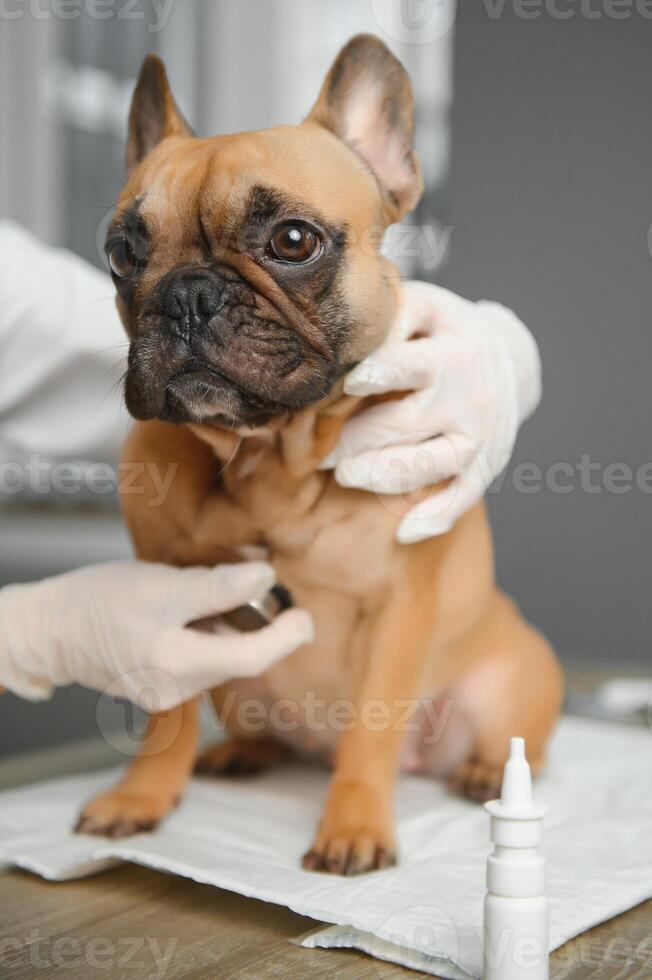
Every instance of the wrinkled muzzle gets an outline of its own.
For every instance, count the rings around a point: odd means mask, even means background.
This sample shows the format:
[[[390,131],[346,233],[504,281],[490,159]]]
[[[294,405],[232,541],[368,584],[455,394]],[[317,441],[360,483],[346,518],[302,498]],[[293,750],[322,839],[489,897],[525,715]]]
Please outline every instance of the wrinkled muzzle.
[[[231,424],[262,424],[274,416],[297,410],[326,396],[343,371],[313,348],[268,299],[257,292],[230,267],[187,267],[167,273],[134,316],[125,389],[127,408],[135,418],[143,420],[157,418],[175,422],[208,421]]]

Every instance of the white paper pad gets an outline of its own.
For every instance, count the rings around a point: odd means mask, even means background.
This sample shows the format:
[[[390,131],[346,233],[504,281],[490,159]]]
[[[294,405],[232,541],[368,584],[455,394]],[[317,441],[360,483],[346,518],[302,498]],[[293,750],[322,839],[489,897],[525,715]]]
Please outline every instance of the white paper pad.
[[[426,779],[403,777],[397,796],[401,861],[397,868],[352,878],[305,872],[298,866],[318,820],[327,785],[328,773],[299,766],[280,769],[250,780],[193,780],[183,803],[155,833],[114,841],[70,833],[82,801],[116,778],[113,772],[49,781],[0,794],[0,859],[58,881],[90,874],[121,858],[289,907],[301,914],[348,928],[323,931],[303,942],[308,945],[354,945],[376,955],[454,980],[481,975],[481,921],[489,820],[481,807],[450,797],[440,784]],[[595,924],[617,914],[652,896],[652,735],[646,730],[565,718],[553,740],[547,773],[536,782],[536,797],[550,806],[544,836],[551,905],[551,949]]]

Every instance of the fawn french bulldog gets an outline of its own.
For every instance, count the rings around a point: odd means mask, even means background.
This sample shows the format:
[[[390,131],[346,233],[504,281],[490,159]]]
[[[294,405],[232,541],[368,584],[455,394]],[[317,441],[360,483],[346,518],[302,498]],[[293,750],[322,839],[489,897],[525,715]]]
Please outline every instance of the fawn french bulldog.
[[[197,768],[213,775],[255,772],[294,751],[325,756],[334,768],[323,816],[303,867],[350,874],[387,866],[396,859],[393,802],[396,775],[401,767],[446,779],[453,789],[479,800],[495,796],[512,734],[525,736],[534,771],[542,765],[546,740],[558,715],[562,687],[559,666],[547,642],[495,586],[490,531],[482,502],[464,516],[447,535],[417,544],[399,545],[394,533],[411,500],[343,489],[318,465],[334,445],[344,421],[374,400],[342,396],[343,375],[388,337],[398,305],[398,273],[379,250],[384,230],[414,208],[423,186],[413,147],[413,101],[409,78],[398,60],[373,36],[352,39],[338,56],[308,117],[300,125],[205,139],[195,137],[174,103],[162,63],[152,55],[144,62],[131,109],[127,158],[130,171],[107,238],[107,252],[130,345],[125,391],[128,410],[138,421],[125,447],[126,460],[143,463],[140,491],[123,497],[123,511],[140,558],[182,565],[238,560],[256,550],[268,556],[282,582],[315,619],[315,640],[257,678],[238,678],[211,693],[231,738],[202,754]],[[143,751],[117,786],[88,803],[77,826],[84,832],[121,835],[152,828],[175,806],[196,760],[197,702],[152,717]],[[329,708],[344,699],[352,708],[347,726],[315,723],[305,710],[308,699]],[[147,506],[156,492],[148,473],[176,465],[170,491],[161,507]],[[241,709],[253,698],[261,711],[255,727]]]

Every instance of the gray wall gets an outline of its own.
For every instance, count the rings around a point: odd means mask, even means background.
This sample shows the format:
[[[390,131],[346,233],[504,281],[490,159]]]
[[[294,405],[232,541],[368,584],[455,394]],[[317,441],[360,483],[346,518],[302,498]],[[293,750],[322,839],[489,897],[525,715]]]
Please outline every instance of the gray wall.
[[[652,262],[646,241],[652,212],[652,22],[633,15],[627,20],[573,18],[561,21],[545,14],[534,20],[519,19],[509,1],[498,20],[488,16],[486,0],[461,4],[457,22],[451,201],[452,224],[451,259],[444,276],[446,284],[468,296],[501,299],[517,310],[539,341],[544,365],[544,401],[538,413],[522,430],[514,462],[499,493],[491,495],[500,580],[555,642],[563,657],[650,664],[652,496],[635,488],[626,493],[582,491],[576,476],[573,493],[560,494],[544,489],[532,496],[517,492],[513,485],[514,464],[530,460],[544,469],[559,460],[576,465],[584,453],[603,466],[620,461],[635,470],[651,458]],[[591,476],[596,486],[608,472]]]

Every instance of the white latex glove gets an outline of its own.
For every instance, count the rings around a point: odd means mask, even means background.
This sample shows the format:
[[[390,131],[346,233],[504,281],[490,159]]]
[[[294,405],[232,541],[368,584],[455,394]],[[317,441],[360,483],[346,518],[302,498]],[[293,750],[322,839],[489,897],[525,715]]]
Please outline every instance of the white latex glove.
[[[420,493],[420,498],[403,519],[396,534],[401,543],[411,543],[447,532],[464,512],[477,502],[509,461],[519,425],[536,409],[542,391],[539,352],[532,336],[512,311],[494,302],[471,302],[433,284],[414,282],[403,284],[400,310],[389,340],[359,365],[345,378],[345,391],[352,395],[375,395],[393,391],[412,391],[408,396],[372,407],[347,422],[337,447],[322,464],[323,468],[335,467],[335,476],[339,484],[382,494]],[[451,484],[437,493],[424,489],[451,477]]]
[[[0,685],[28,699],[39,700],[50,697],[53,687],[76,682],[102,691],[108,687],[113,696],[125,696],[148,710],[164,710],[234,677],[254,677],[313,637],[312,619],[306,611],[292,608],[279,615],[268,627],[247,634],[214,635],[183,627],[188,622],[235,608],[250,600],[262,598],[276,581],[272,567],[262,562],[182,569],[133,561],[90,566],[37,583],[8,586],[0,591]]]

